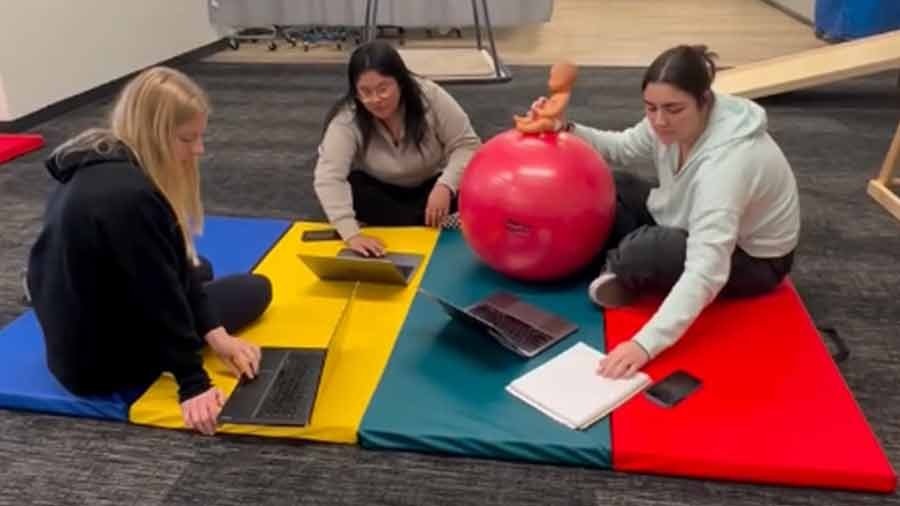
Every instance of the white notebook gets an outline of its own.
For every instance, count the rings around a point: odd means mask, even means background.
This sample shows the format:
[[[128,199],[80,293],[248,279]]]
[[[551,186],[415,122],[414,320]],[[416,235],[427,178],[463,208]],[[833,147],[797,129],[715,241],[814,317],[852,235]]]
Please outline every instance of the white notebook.
[[[604,417],[633,396],[642,391],[652,382],[647,374],[639,372],[627,379],[609,379],[596,374],[599,360],[605,357],[603,353],[579,341],[567,350],[536,368],[521,376],[507,385],[506,390],[551,418],[572,429],[584,430]]]

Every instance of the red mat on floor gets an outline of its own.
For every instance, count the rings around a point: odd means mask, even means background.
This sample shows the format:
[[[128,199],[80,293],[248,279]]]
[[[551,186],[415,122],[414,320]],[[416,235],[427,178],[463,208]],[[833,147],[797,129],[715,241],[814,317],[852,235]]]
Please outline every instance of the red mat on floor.
[[[44,139],[41,135],[35,134],[0,134],[0,164],[40,148],[44,146]]]
[[[787,279],[774,293],[754,299],[719,301],[709,307],[680,341],[644,368],[655,381],[680,368],[702,379],[702,388],[670,410],[656,406],[641,394],[612,414],[612,457],[614,469],[631,472],[795,486],[831,488],[888,493],[896,489],[896,474],[824,344],[792,283]],[[650,301],[627,308],[606,311],[607,349],[633,336],[655,309],[659,301]]]

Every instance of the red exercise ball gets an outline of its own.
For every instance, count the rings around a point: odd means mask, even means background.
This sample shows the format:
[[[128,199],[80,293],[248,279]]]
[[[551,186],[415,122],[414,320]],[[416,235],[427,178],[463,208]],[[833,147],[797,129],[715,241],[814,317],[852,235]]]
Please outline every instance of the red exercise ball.
[[[525,134],[513,129],[497,135],[486,142],[472,158],[463,175],[459,190],[459,216],[465,240],[478,257],[493,269],[512,278],[527,281],[547,281],[558,280],[586,266],[599,251],[609,234],[615,215],[615,188],[611,172],[602,157],[587,143],[576,136],[566,133]]]

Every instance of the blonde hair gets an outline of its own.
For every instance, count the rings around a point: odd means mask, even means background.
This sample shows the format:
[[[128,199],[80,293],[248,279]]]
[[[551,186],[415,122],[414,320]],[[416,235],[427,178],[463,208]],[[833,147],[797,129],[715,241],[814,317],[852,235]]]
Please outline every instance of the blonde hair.
[[[119,95],[111,114],[108,128],[88,130],[57,148],[52,155],[58,160],[70,152],[92,149],[100,153],[110,153],[119,142],[128,147],[143,171],[169,203],[175,214],[182,233],[188,258],[196,265],[198,260],[193,237],[202,233],[204,212],[200,194],[200,179],[197,161],[183,162],[178,160],[172,152],[176,128],[192,120],[199,114],[209,115],[210,109],[208,97],[198,85],[184,74],[173,69],[159,66],[144,71],[127,83]]]

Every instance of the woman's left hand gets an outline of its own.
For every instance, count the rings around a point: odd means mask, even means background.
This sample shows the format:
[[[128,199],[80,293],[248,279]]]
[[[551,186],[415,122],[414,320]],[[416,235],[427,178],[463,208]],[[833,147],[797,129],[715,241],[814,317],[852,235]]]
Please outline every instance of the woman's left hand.
[[[425,224],[430,227],[439,227],[449,212],[452,195],[451,190],[443,184],[437,183],[432,190],[428,198],[425,214]]]
[[[260,347],[243,339],[229,335],[222,326],[213,330],[207,335],[206,339],[210,346],[217,355],[229,368],[236,377],[243,375],[252,380],[258,372],[261,355]]]
[[[628,378],[643,367],[649,360],[649,356],[642,346],[633,341],[627,341],[619,344],[608,354],[606,358],[600,361],[598,367],[597,372],[599,375],[613,379],[620,378]]]

